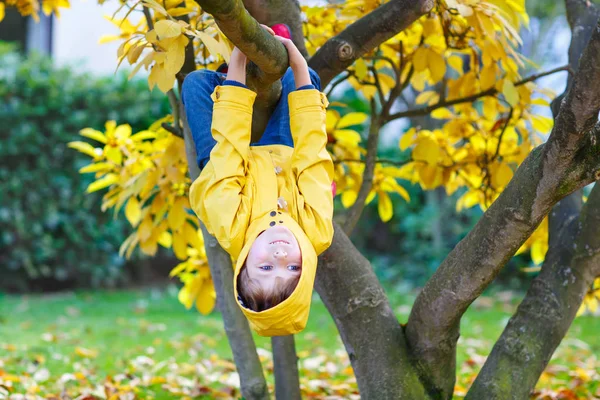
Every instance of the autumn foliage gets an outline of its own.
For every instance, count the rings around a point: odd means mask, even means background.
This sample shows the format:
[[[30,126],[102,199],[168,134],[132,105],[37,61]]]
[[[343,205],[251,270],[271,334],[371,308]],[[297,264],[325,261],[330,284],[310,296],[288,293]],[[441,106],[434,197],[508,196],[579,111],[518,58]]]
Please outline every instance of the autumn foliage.
[[[432,10],[403,31],[359,59],[324,89],[332,101],[327,112],[327,130],[330,150],[336,166],[337,195],[346,209],[354,205],[362,184],[366,153],[366,137],[362,132],[375,123],[377,130],[397,119],[429,116],[431,123],[421,125],[414,123],[402,136],[398,144],[398,154],[410,154],[408,159],[378,160],[375,166],[373,184],[365,203],[377,201],[380,218],[386,223],[393,218],[393,201],[411,201],[405,186],[418,183],[425,191],[443,187],[447,194],[461,193],[456,205],[457,210],[478,206],[485,210],[507,186],[517,168],[533,148],[543,143],[553,124],[547,109],[555,94],[534,84],[537,77],[523,74],[533,64],[517,51],[522,42],[518,32],[529,25],[524,0],[439,0]],[[215,298],[197,219],[189,210],[188,191],[190,184],[182,139],[174,134],[181,126],[178,116],[168,115],[141,132],[132,132],[129,126],[108,121],[104,132],[83,128],[80,135],[92,141],[74,141],[69,146],[90,156],[90,165],[82,169],[81,173],[94,173],[97,180],[88,187],[88,192],[105,190],[103,208],[116,213],[123,209],[133,231],[121,247],[121,254],[127,257],[137,248],[147,255],[154,255],[159,245],[172,250],[181,263],[171,273],[183,282],[179,300],[188,308],[194,304],[203,313],[211,312]],[[133,67],[130,78],[143,68],[148,71],[148,86],[175,97],[177,77],[186,59],[186,48],[192,44],[196,69],[214,69],[228,60],[233,46],[217,26],[211,15],[203,11],[196,1],[121,1],[120,8],[109,19],[115,24],[115,32],[102,38],[100,43],[116,40],[121,42],[117,56],[117,66],[125,62]],[[312,55],[331,37],[359,18],[381,5],[380,1],[349,0],[324,6],[302,6],[304,34],[308,52]],[[345,81],[371,105],[371,115],[355,111],[335,99],[334,87]],[[535,264],[541,264],[547,251],[548,224],[545,220],[519,251],[530,251]],[[9,1],[5,4],[16,6],[23,15],[55,12],[68,5],[68,1]],[[591,290],[586,303],[594,310],[598,293]],[[400,96],[403,100],[398,108],[385,107],[387,102]],[[0,20],[5,5],[0,2]]]

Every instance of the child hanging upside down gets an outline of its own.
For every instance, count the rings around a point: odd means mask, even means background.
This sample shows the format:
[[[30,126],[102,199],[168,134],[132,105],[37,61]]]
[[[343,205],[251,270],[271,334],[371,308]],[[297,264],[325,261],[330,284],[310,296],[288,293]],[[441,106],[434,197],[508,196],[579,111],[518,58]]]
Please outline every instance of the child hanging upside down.
[[[197,152],[197,162],[201,172],[190,188],[191,206],[208,229],[235,261],[234,290],[239,305],[255,331],[261,336],[276,336],[294,334],[304,329],[308,318],[318,256],[330,246],[333,235],[332,217],[333,209],[332,183],[334,170],[331,158],[326,149],[327,139],[325,124],[328,101],[320,86],[320,77],[308,67],[306,61],[290,39],[275,35],[287,48],[290,67],[281,79],[282,94],[259,142],[250,143],[253,106],[256,94],[245,86],[246,56],[236,47],[232,53],[227,73],[199,70],[188,75],[183,83],[182,98]],[[272,29],[262,26],[273,34]]]

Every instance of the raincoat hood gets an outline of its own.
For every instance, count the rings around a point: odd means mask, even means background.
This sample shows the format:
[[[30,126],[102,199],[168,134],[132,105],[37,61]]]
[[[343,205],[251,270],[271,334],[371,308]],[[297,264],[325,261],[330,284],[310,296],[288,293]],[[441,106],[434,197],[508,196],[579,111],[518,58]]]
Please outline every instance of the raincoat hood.
[[[256,220],[249,226],[243,247],[236,262],[234,273],[234,291],[238,304],[250,323],[251,327],[261,336],[281,336],[294,334],[303,330],[306,325],[308,319],[317,264],[317,254],[308,237],[298,224],[289,214],[276,210],[272,210]],[[293,233],[297,240],[302,254],[302,266],[300,278],[296,288],[288,298],[276,306],[264,311],[257,312],[245,307],[240,303],[237,285],[237,278],[245,262],[252,245],[260,233],[275,225],[284,225]]]

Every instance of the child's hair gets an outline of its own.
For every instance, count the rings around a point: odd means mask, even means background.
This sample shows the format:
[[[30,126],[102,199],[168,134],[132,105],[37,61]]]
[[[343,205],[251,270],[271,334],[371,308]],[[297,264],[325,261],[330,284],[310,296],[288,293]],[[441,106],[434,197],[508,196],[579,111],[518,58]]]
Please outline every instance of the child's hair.
[[[250,278],[245,264],[240,271],[237,280],[238,295],[240,296],[242,303],[245,307],[257,312],[266,310],[276,306],[288,298],[294,291],[299,281],[300,275],[286,280],[280,277],[276,278],[276,283],[272,291],[266,293],[256,280]]]

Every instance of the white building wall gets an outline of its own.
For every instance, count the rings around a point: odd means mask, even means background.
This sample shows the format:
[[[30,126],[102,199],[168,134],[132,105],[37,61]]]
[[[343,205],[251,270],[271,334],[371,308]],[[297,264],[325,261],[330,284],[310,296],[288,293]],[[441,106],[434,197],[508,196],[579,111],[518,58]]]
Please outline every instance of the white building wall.
[[[119,30],[116,26],[103,17],[106,15],[111,16],[119,6],[118,1],[106,1],[104,5],[98,5],[96,0],[72,0],[70,9],[61,9],[59,18],[54,18],[53,31],[53,45],[52,54],[57,63],[61,65],[65,64],[76,65],[84,71],[92,72],[99,75],[110,75],[114,73],[117,63],[117,50],[122,41],[116,41],[103,44],[98,43],[100,37],[106,34],[118,34]],[[127,70],[129,66],[125,60],[119,69]]]

